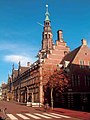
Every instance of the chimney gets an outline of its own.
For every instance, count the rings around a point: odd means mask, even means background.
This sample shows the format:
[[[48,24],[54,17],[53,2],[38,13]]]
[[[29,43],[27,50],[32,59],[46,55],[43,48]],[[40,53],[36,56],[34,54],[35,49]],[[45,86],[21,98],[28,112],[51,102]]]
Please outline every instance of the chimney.
[[[63,31],[62,30],[58,30],[57,33],[58,40],[61,42],[63,42]]]
[[[82,45],[87,45],[87,43],[86,39],[82,39]]]
[[[30,62],[27,62],[27,66],[30,67],[31,63],[30,65]]]

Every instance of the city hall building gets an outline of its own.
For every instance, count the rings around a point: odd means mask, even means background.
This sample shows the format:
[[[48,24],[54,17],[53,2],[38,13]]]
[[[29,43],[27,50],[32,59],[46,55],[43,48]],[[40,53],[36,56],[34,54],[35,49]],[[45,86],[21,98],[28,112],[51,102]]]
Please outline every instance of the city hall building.
[[[42,35],[42,47],[37,56],[38,58],[39,59],[32,64],[31,65],[28,61],[27,66],[23,67],[23,65],[22,67],[19,61],[18,69],[16,70],[13,64],[12,71],[12,75],[9,75],[8,80],[8,97],[9,99],[9,94],[13,96],[10,98],[18,102],[22,102],[25,103],[29,101],[33,103],[38,103],[43,104],[44,102],[45,97],[44,90],[44,86],[47,82],[50,75],[53,74],[54,70],[56,70],[58,66],[59,68],[63,67],[67,72],[70,76],[70,84],[67,90],[62,95],[54,94],[54,98],[53,96],[54,102],[54,106],[58,106],[75,109],[82,109],[86,108],[90,110],[90,108],[87,106],[90,106],[90,102],[89,104],[90,98],[90,50],[87,45],[87,41],[84,39],[82,39],[82,43],[79,47],[72,51],[70,51],[70,49],[67,45],[67,44],[64,40],[63,36],[63,32],[62,30],[58,30],[57,33],[57,39],[55,43],[54,44],[53,37],[51,26],[51,22],[49,18],[48,5],[46,5],[46,10],[44,24]],[[50,99],[49,102],[50,104]]]

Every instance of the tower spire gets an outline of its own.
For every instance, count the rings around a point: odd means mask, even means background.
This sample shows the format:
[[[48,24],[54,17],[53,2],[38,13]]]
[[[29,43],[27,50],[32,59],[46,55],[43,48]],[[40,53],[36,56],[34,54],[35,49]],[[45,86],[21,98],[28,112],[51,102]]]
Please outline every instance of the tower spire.
[[[42,49],[46,51],[50,51],[51,50],[53,46],[53,42],[52,37],[53,37],[52,33],[51,24],[50,25],[51,22],[49,18],[48,5],[46,5],[46,14],[45,12],[46,17],[44,23],[43,31],[42,36]]]
[[[46,54],[51,52],[49,51],[53,49],[53,36],[51,26],[50,22],[51,24],[51,22],[49,18],[50,15],[48,11],[48,5],[46,5],[46,10],[45,14],[46,18],[45,17],[44,23],[42,35],[42,46],[41,50],[40,50],[38,55],[40,58],[45,57],[46,57]]]
[[[46,5],[46,10],[45,17],[46,15],[45,21],[50,21],[49,17],[50,15],[48,11],[48,5]]]

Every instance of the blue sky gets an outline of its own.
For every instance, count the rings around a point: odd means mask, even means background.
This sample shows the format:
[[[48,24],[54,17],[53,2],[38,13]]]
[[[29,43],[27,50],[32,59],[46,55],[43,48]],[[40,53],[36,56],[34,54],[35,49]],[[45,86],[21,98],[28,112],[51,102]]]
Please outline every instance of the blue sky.
[[[53,35],[54,42],[57,38],[57,30],[62,29],[63,31],[64,40],[66,41],[71,50],[81,45],[81,39],[83,38],[87,39],[88,45],[90,48],[90,0],[0,0],[0,83],[2,83],[2,81],[7,82],[8,74],[8,73],[11,74],[12,66],[13,62],[15,65],[16,70],[18,66],[18,62],[21,61],[22,65],[26,65],[26,64],[29,60],[32,64],[36,59],[35,55],[36,56],[38,52],[41,47],[42,35],[43,27],[36,23],[38,22],[42,24],[44,23],[45,15],[45,9],[46,11],[45,5],[48,4],[49,6],[49,10],[51,23]]]

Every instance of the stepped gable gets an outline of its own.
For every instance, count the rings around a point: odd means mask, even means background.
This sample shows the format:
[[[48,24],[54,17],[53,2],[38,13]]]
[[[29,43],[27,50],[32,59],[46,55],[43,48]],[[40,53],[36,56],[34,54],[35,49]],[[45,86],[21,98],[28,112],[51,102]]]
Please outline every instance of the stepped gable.
[[[12,70],[12,79],[13,77],[12,81],[13,80],[19,76],[17,75],[21,75],[22,74],[29,69],[30,66],[21,66],[20,61],[19,64],[18,69],[14,69],[14,65],[13,63]]]
[[[51,52],[47,54],[47,58],[45,60],[46,64],[54,64],[55,65],[60,63],[62,59],[65,55],[66,54],[70,51],[69,48],[70,47],[67,47],[65,42],[61,42],[57,41],[56,44],[57,45],[52,46],[55,48],[49,51]]]
[[[43,57],[41,57],[44,61],[44,67],[46,64],[48,68],[48,64],[49,65],[55,66],[56,69],[58,63],[59,64],[62,60],[64,56],[70,52],[70,49],[67,45],[63,38],[62,39],[63,34],[62,30],[60,30],[57,32],[59,37],[58,36],[58,40],[56,40],[56,44],[53,44],[53,48],[48,51],[50,52],[43,52],[43,55],[41,50],[41,56]]]
[[[21,71],[20,69],[20,74],[24,73],[25,71],[29,69],[28,65],[27,67],[22,66],[20,67]]]
[[[47,78],[43,79],[43,83],[46,84],[48,80],[49,76],[49,75],[53,74],[53,72],[56,68],[57,70],[57,66],[61,61],[66,54],[70,51],[69,46],[68,48],[65,42],[63,42],[57,41],[55,46],[54,44],[52,51],[51,49],[50,52],[51,53],[46,53],[45,57],[43,58],[42,67],[42,73],[46,73],[47,74]]]
[[[30,63],[28,61],[27,66],[21,66],[21,64],[19,60],[18,67],[18,75],[22,74],[23,73],[27,70],[29,69],[30,65]]]
[[[13,73],[14,76],[12,77],[16,78],[18,75],[18,70],[14,70]]]

